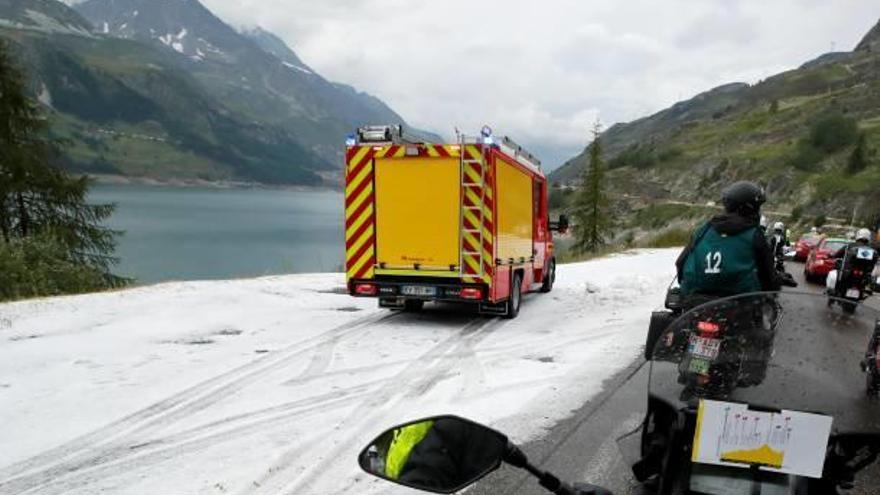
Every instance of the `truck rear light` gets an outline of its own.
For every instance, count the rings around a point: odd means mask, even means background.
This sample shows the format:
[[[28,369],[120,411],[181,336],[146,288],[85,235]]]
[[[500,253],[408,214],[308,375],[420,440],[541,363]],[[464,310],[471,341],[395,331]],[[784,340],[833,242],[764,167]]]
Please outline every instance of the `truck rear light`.
[[[355,292],[357,295],[370,296],[375,296],[378,292],[378,285],[371,283],[357,283],[355,286]]]
[[[461,289],[459,296],[463,299],[476,300],[482,299],[483,293],[481,288],[471,287],[467,287]]]

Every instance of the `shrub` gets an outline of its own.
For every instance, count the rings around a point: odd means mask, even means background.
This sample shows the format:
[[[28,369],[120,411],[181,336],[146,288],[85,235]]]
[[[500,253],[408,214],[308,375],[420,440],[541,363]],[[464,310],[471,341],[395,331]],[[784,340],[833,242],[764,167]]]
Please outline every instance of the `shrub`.
[[[0,301],[4,301],[35,297],[69,294],[101,290],[116,284],[124,284],[124,280],[108,280],[107,276],[95,267],[78,263],[70,259],[63,244],[48,236],[42,235],[25,238],[13,239],[9,242],[0,241]]]
[[[793,154],[789,157],[788,162],[789,165],[799,170],[809,172],[816,170],[825,157],[822,151],[813,146],[811,142],[805,140],[799,142]]]
[[[790,223],[795,224],[800,221],[803,216],[803,207],[800,205],[793,207],[789,219]]]
[[[645,245],[651,248],[665,248],[685,246],[690,242],[691,236],[691,231],[681,228],[673,228],[664,231],[648,240]]]
[[[847,165],[847,172],[850,174],[856,174],[864,170],[869,165],[866,137],[865,133],[860,133],[856,146],[849,158]]]
[[[813,146],[827,154],[833,153],[853,144],[857,141],[859,134],[857,123],[854,119],[846,116],[840,113],[834,113],[818,119],[812,126],[810,132],[810,142]]]
[[[609,161],[609,168],[614,169],[629,166],[639,169],[647,169],[656,165],[658,160],[650,147],[637,145],[632,145],[626,149]]]
[[[558,210],[565,209],[569,204],[573,190],[554,187],[549,190],[548,205],[550,210]]]

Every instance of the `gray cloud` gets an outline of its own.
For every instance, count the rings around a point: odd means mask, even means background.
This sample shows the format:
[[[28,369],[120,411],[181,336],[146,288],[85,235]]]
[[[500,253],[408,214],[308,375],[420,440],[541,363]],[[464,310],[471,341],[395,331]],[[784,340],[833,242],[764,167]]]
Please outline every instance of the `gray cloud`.
[[[202,0],[225,21],[242,26],[259,25],[283,37],[306,62],[328,78],[348,83],[382,98],[414,124],[451,135],[453,127],[475,131],[485,123],[512,136],[526,146],[545,150],[545,161],[555,165],[583,148],[593,121],[598,117],[607,125],[638,118],[720,84],[735,81],[754,82],[785,69],[792,68],[832,48],[851,49],[880,16],[877,0],[625,0],[486,0],[479,2],[464,0]]]

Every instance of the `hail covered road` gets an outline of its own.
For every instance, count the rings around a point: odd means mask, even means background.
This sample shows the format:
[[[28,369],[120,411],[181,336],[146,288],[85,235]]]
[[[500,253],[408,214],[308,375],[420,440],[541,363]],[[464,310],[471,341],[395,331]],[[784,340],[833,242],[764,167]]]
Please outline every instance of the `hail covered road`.
[[[0,494],[111,493],[323,494],[334,493],[410,493],[359,473],[355,458],[362,445],[391,424],[431,414],[454,412],[505,430],[518,443],[540,446],[550,464],[566,448],[564,431],[580,432],[584,408],[623,397],[608,394],[626,377],[640,352],[650,312],[660,304],[673,271],[674,249],[628,253],[590,262],[560,266],[557,286],[551,294],[529,294],[516,321],[481,317],[452,306],[429,308],[421,314],[392,313],[376,309],[374,300],[354,299],[340,292],[341,275],[300,275],[236,281],[172,283],[101,294],[46,299],[0,305],[0,488]],[[595,455],[612,455],[605,437],[588,439]],[[608,422],[604,434],[619,427]],[[580,468],[578,476],[594,477]]]

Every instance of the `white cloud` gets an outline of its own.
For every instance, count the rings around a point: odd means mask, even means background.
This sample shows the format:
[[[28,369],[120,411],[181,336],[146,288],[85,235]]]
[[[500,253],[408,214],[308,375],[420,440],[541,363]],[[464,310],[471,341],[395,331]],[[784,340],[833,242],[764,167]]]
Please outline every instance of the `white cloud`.
[[[308,64],[327,78],[344,82],[379,96],[413,124],[451,135],[453,127],[476,131],[486,122],[530,148],[546,150],[545,161],[555,165],[584,147],[592,121],[599,116],[606,125],[638,118],[710,88],[732,81],[754,82],[829,51],[833,41],[838,49],[851,49],[880,16],[877,0],[701,0],[547,0],[540,2],[520,0],[434,0],[202,0],[225,21],[240,25],[259,25],[283,37]]]

